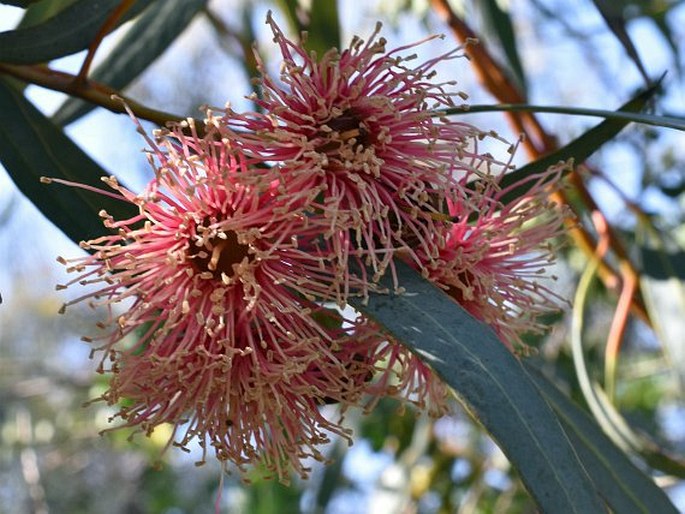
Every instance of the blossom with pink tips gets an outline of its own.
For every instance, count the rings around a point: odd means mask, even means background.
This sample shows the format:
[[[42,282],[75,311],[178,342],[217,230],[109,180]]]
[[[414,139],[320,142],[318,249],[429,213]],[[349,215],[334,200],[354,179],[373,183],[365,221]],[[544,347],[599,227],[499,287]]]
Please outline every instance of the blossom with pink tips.
[[[467,175],[463,181],[471,186],[463,189],[465,197],[448,203],[453,222],[445,228],[445,244],[437,258],[421,254],[422,263],[414,266],[421,269],[426,278],[445,290],[457,303],[474,317],[490,326],[505,345],[514,351],[526,351],[528,347],[523,343],[522,336],[527,333],[541,333],[545,327],[536,320],[540,315],[557,311],[563,299],[542,282],[555,279],[545,271],[555,261],[551,240],[562,235],[564,211],[548,200],[550,188],[559,187],[560,174],[564,166],[560,165],[522,179],[504,188],[499,187],[503,175],[482,175],[471,181]],[[447,408],[448,389],[431,368],[399,342],[391,339],[383,349],[388,369],[400,369],[396,374],[386,373],[376,382],[377,394],[384,394],[412,400],[414,404],[436,416],[444,414]],[[505,200],[509,191],[527,187],[527,192],[514,200]],[[387,379],[394,379],[395,387],[387,387]]]
[[[437,63],[459,56],[459,48],[415,66],[409,65],[414,56],[402,56],[420,43],[386,51],[386,40],[378,35],[380,23],[367,42],[355,37],[349,47],[340,52],[335,48],[318,57],[287,38],[270,15],[267,19],[283,59],[279,81],[271,76],[260,61],[259,98],[252,98],[262,111],[241,113],[228,109],[217,123],[222,135],[249,155],[272,162],[279,169],[284,187],[293,192],[319,190],[319,194],[308,208],[315,213],[312,223],[317,223],[345,274],[349,255],[364,256],[378,279],[398,250],[409,255],[418,263],[417,251],[436,256],[442,242],[436,235],[442,232],[436,228],[443,223],[445,202],[460,185],[459,176],[474,171],[483,158],[473,148],[483,133],[469,124],[434,117],[434,109],[453,107],[456,93],[447,92],[453,83],[431,83]]]
[[[180,129],[150,144],[155,177],[141,194],[135,195],[112,179],[107,180],[119,199],[138,206],[139,215],[119,221],[102,212],[109,234],[81,244],[91,255],[63,262],[78,275],[72,282],[92,286],[96,290],[68,303],[88,300],[94,306],[105,306],[111,312],[101,335],[90,339],[103,354],[100,371],[112,373],[110,387],[101,399],[120,408],[116,417],[149,435],[160,423],[174,424],[173,444],[186,448],[194,439],[207,451],[212,448],[218,458],[240,466],[260,460],[280,478],[286,481],[292,468],[303,476],[308,472],[302,461],[308,457],[323,459],[318,449],[333,433],[350,438],[346,430],[318,412],[322,404],[334,402],[346,405],[358,403],[375,369],[375,353],[384,340],[362,320],[343,315],[313,300],[328,297],[325,262],[300,247],[300,242],[319,235],[302,212],[285,209],[278,202],[273,173],[249,161],[210,134],[203,138],[185,135]]]

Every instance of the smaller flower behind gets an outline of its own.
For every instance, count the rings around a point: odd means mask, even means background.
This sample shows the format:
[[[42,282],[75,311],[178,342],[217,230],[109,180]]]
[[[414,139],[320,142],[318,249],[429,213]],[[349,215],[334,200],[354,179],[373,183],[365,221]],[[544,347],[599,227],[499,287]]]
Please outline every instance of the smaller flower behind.
[[[442,288],[473,316],[491,326],[506,346],[513,350],[527,349],[521,338],[526,332],[541,333],[545,327],[536,320],[540,315],[557,311],[565,301],[548,286],[555,277],[549,275],[547,269],[555,260],[553,240],[563,235],[563,219],[568,213],[548,199],[550,193],[561,187],[561,173],[568,165],[559,164],[543,172],[526,177],[504,188],[499,187],[503,174],[469,181],[473,190],[464,201],[450,202],[449,209],[453,222],[445,235],[446,243],[437,260],[424,255],[425,276]],[[528,191],[514,200],[504,200],[508,192],[524,188]]]
[[[292,210],[279,204],[274,171],[244,157],[210,133],[205,138],[185,134],[180,126],[172,133],[161,133],[156,142],[148,138],[155,177],[141,195],[135,195],[111,178],[106,181],[116,193],[105,193],[138,206],[139,214],[129,219],[116,220],[103,211],[104,224],[112,233],[81,244],[91,255],[63,261],[78,276],[62,288],[78,283],[92,287],[92,291],[66,304],[88,301],[93,307],[106,306],[110,318],[100,325],[101,335],[89,339],[102,354],[100,372],[111,373],[110,387],[100,399],[120,409],[114,417],[149,435],[163,422],[174,425],[173,444],[186,449],[193,440],[199,443],[205,455],[212,447],[218,459],[235,463],[243,472],[247,464],[260,461],[284,482],[293,470],[306,477],[305,458],[324,459],[318,449],[333,433],[350,439],[347,430],[318,411],[323,404],[334,402],[347,406],[358,402],[376,368],[374,354],[382,343],[379,333],[362,320],[323,307],[322,301],[328,299],[331,279],[322,258],[299,248],[302,241],[318,237],[318,230],[301,210]]]
[[[422,42],[387,51],[385,38],[379,37],[380,23],[367,42],[355,37],[343,52],[333,49],[318,57],[287,38],[269,14],[267,18],[283,60],[279,80],[272,78],[258,56],[260,97],[252,98],[262,111],[238,113],[227,107],[214,121],[222,136],[250,156],[272,162],[280,170],[283,194],[297,199],[301,191],[320,191],[308,208],[315,214],[311,221],[320,225],[325,242],[324,251],[333,253],[340,273],[347,274],[349,256],[365,257],[376,281],[385,271],[397,250],[409,255],[415,263],[422,264],[417,252],[436,257],[443,242],[437,236],[444,221],[445,203],[462,184],[458,177],[476,172],[485,157],[477,153],[477,142],[484,134],[472,125],[435,117],[435,109],[454,107],[454,97],[465,95],[447,91],[455,84],[431,82],[439,63],[460,56],[459,48],[421,64],[409,66],[414,56],[400,56]]]
[[[562,218],[568,214],[548,199],[551,192],[560,187],[561,173],[566,166],[561,164],[521,180],[505,188],[500,187],[502,175],[480,175],[473,180],[467,175],[463,180],[471,186],[465,189],[463,201],[450,202],[449,210],[454,219],[444,236],[446,243],[437,259],[423,253],[421,265],[414,265],[424,276],[443,289],[472,316],[490,326],[510,350],[525,352],[529,350],[521,338],[526,332],[541,333],[546,327],[535,320],[542,314],[558,311],[565,300],[541,282],[555,279],[547,273],[547,267],[554,263],[553,239],[563,234]],[[385,364],[385,372],[378,374],[378,380],[370,385],[368,392],[376,397],[391,395],[411,402],[437,417],[448,411],[449,389],[427,364],[397,341],[390,338],[378,354]],[[528,188],[527,193],[512,201],[503,201],[508,192],[522,187]]]

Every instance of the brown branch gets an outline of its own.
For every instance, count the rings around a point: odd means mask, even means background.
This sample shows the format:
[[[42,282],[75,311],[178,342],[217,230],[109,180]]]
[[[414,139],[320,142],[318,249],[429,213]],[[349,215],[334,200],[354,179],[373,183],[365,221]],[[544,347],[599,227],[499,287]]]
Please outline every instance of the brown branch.
[[[24,81],[80,98],[116,113],[127,114],[124,104],[140,119],[150,121],[164,127],[168,122],[181,122],[186,119],[173,114],[149,108],[132,99],[128,98],[119,91],[106,85],[89,80],[85,82],[79,81],[77,76],[63,72],[53,70],[43,65],[16,65],[4,63],[0,63],[0,74],[5,74]],[[199,120],[195,122],[199,131],[203,131],[204,124]]]

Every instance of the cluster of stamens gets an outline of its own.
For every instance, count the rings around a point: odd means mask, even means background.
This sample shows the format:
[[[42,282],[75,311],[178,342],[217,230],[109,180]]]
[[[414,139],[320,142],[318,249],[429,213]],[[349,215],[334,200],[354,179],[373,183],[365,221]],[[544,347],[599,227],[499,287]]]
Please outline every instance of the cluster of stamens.
[[[146,135],[156,178],[137,196],[112,179],[106,181],[117,193],[105,192],[135,207],[138,215],[119,221],[103,212],[107,235],[81,244],[91,255],[62,262],[80,276],[70,282],[101,286],[68,304],[87,299],[109,310],[98,337],[103,355],[100,371],[113,374],[110,389],[100,398],[112,406],[127,402],[115,416],[148,434],[164,422],[174,424],[174,443],[183,447],[196,439],[205,452],[212,447],[218,459],[244,465],[261,459],[283,481],[292,469],[306,477],[305,458],[324,459],[318,447],[335,434],[349,439],[349,431],[320,413],[323,404],[355,405],[365,397],[401,396],[436,413],[444,412],[447,391],[428,366],[364,316],[344,308],[352,295],[363,297],[377,290],[380,278],[389,271],[399,292],[402,285],[393,265],[400,258],[440,286],[477,318],[493,324],[500,335],[512,338],[529,323],[512,314],[511,304],[536,313],[548,308],[548,292],[529,277],[540,258],[521,258],[522,251],[537,250],[545,237],[556,234],[549,224],[536,231],[522,228],[527,216],[544,214],[539,187],[528,211],[499,203],[499,186],[488,170],[507,166],[477,152],[482,133],[470,125],[431,116],[427,103],[451,107],[453,95],[445,92],[446,84],[428,84],[436,64],[457,54],[455,50],[412,69],[377,37],[378,27],[367,44],[357,37],[344,52],[330,51],[318,60],[303,48],[287,39],[269,15],[268,21],[285,60],[280,83],[271,79],[262,66],[260,112],[208,114],[202,137],[191,120],[151,138]],[[510,243],[520,230],[529,238],[519,246]],[[471,217],[485,217],[483,227],[467,226]],[[472,188],[468,179],[485,177],[483,188]]]

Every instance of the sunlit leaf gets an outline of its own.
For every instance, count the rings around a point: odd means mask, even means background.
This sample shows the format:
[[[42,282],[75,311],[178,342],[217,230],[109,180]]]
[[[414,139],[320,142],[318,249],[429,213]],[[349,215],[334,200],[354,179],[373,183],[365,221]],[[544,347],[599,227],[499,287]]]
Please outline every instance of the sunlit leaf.
[[[0,33],[0,61],[18,64],[26,64],[41,63],[78,52],[87,48],[110,15],[119,5],[121,0],[78,0],[52,17],[36,25]],[[138,14],[155,0],[137,0],[127,12],[124,21]]]
[[[382,325],[386,331],[421,357],[457,394],[470,411],[490,433],[517,469],[527,488],[543,512],[566,513],[606,512],[593,486],[583,470],[557,419],[528,376],[520,361],[508,351],[490,328],[474,319],[440,289],[429,283],[407,265],[397,261],[396,265],[400,284],[407,291],[402,294],[371,294],[366,305],[359,299],[350,300],[353,306]],[[386,275],[381,284],[393,291],[392,279]]]
[[[591,260],[581,275],[573,301],[574,305],[571,330],[571,348],[575,372],[580,389],[591,413],[606,435],[616,444],[626,451],[639,456],[653,468],[681,478],[685,478],[685,464],[676,457],[671,456],[646,434],[634,430],[629,422],[610,400],[611,395],[605,392],[599,384],[593,379],[588,366],[584,344],[584,332],[586,305],[599,264],[599,260]],[[612,371],[605,371],[605,387],[609,390],[613,389],[611,383]]]
[[[679,380],[681,391],[685,391],[685,345],[683,345],[683,334],[685,334],[685,275],[685,251],[677,245],[675,237],[671,234],[662,234],[643,223],[639,223],[635,231],[637,236],[639,253],[638,264],[642,272],[640,276],[640,284],[652,323],[662,345],[665,354]]]
[[[53,177],[85,184],[104,189],[100,177],[108,174],[89,157],[14,88],[5,81],[0,80],[0,110],[4,120],[0,127],[0,160],[17,186],[43,213],[50,220],[75,242],[102,234],[104,229],[98,214],[101,208],[116,216],[129,217],[137,213],[129,204],[77,188],[41,184],[40,176]],[[59,188],[58,192],[50,188]]]
[[[309,15],[309,26],[307,27],[308,35],[306,46],[309,50],[314,50],[320,56],[332,48],[340,48],[340,28],[337,1],[331,0],[313,0],[311,4],[311,9]]]
[[[38,0],[30,5],[26,10],[21,20],[16,28],[24,28],[36,25],[48,19],[66,8],[78,0]]]
[[[336,0],[313,0],[306,4],[310,7],[306,10],[302,3],[295,0],[278,0],[277,2],[286,16],[290,29],[298,34],[303,31],[307,32],[306,46],[308,50],[314,50],[320,56],[333,47],[340,48],[340,32],[338,8]]]
[[[617,513],[656,513],[665,514],[678,512],[663,491],[628,458],[602,431],[593,419],[559,391],[556,386],[546,379],[532,363],[526,361],[525,366],[541,392],[557,414],[588,474],[612,510]]]
[[[494,104],[492,105],[470,105],[463,109],[452,109],[440,112],[450,115],[489,112],[510,112],[527,111],[541,113],[547,113],[584,116],[604,118],[608,120],[614,120],[639,123],[664,128],[685,131],[685,118],[670,115],[658,115],[624,111],[606,111],[608,110],[565,106],[555,106],[524,104]]]
[[[140,17],[103,62],[89,76],[97,82],[102,83],[117,89],[123,89],[141,73],[170,46],[173,41],[187,26],[196,14],[206,5],[208,0],[167,0],[153,9],[149,9]],[[53,116],[53,120],[62,126],[70,123],[92,110],[95,107],[77,98],[69,98]]]
[[[276,0],[276,4],[278,5],[285,16],[289,26],[292,31],[298,34],[305,28],[300,18],[300,13],[298,12],[300,9],[298,0]]]

